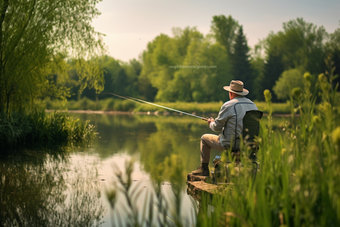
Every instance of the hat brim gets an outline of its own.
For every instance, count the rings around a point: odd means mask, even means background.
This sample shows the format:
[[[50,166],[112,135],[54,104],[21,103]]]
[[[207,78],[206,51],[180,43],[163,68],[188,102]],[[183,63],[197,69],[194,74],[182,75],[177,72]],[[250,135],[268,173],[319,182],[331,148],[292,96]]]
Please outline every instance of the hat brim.
[[[242,92],[240,92],[234,91],[230,89],[230,86],[224,86],[223,89],[230,92],[234,93],[238,95],[244,96],[250,93],[249,92],[247,89],[245,89],[244,87]]]

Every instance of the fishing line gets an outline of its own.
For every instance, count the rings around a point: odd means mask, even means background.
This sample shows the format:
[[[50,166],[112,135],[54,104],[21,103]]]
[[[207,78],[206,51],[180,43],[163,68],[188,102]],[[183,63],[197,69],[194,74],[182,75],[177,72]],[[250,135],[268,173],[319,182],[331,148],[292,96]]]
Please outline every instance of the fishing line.
[[[209,119],[203,117],[192,114],[182,111],[171,108],[164,106],[149,102],[139,99],[131,97],[127,97],[123,96],[108,92],[105,92],[101,94],[110,94],[120,98],[130,100],[135,102],[141,104],[141,103],[153,105],[155,106],[169,110],[180,113],[194,117],[199,118],[206,121]]]

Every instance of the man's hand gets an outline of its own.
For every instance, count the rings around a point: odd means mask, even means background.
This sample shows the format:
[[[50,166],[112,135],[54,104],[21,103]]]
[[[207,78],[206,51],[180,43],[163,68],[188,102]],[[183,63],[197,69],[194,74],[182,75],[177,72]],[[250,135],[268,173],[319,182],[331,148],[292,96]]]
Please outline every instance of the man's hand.
[[[215,121],[211,116],[207,121],[209,126],[210,126],[210,123]]]

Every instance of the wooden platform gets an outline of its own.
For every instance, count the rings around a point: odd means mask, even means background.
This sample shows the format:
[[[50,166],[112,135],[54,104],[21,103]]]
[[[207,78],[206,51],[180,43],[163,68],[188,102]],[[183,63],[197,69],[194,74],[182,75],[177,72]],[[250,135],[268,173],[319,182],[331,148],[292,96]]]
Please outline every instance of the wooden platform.
[[[187,183],[188,187],[187,190],[187,194],[191,196],[195,199],[199,201],[200,201],[203,195],[205,194],[211,197],[215,196],[213,195],[218,195],[225,190],[225,186],[219,186],[215,184],[212,183],[212,178],[209,176],[200,176],[189,174],[187,176]]]
[[[202,181],[208,183],[212,183],[212,180],[210,176],[200,176],[194,175],[190,173],[187,176],[187,182],[196,181]]]
[[[241,166],[237,166],[231,165],[228,172],[228,176],[224,175],[225,176],[217,176],[217,181],[220,182],[218,185],[213,183],[216,182],[213,180],[214,174],[212,170],[209,176],[202,176],[192,175],[190,172],[187,176],[187,183],[188,187],[187,190],[187,194],[191,196],[196,200],[201,201],[202,195],[206,194],[211,197],[219,195],[227,190],[228,186],[233,185],[233,179],[239,177],[243,171],[249,171],[252,175],[260,170],[256,169],[245,168]],[[222,183],[223,181],[229,183]]]
[[[219,189],[220,191],[220,186],[218,186],[214,184],[206,183],[203,181],[189,181],[188,183],[187,194],[192,196],[195,199],[199,201],[200,201],[202,197],[204,194],[208,194],[211,197],[216,194],[218,194]]]

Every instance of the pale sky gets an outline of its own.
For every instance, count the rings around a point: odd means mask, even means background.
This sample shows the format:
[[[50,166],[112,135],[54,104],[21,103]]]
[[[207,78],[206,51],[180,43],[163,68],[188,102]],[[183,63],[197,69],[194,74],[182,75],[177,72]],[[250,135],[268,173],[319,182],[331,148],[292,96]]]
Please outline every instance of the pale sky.
[[[248,45],[252,48],[257,44],[260,39],[266,38],[270,31],[276,32],[282,30],[283,23],[296,18],[301,17],[306,21],[319,26],[323,25],[328,33],[330,33],[340,26],[340,0],[287,0],[283,1],[269,0],[213,0],[209,1],[197,0],[122,0],[118,1],[114,0],[103,0],[97,6],[99,10],[102,14],[97,18],[93,20],[93,25],[97,31],[107,35],[103,38],[109,52],[109,55],[116,59],[127,61],[134,58],[138,59],[138,57],[147,47],[147,43],[162,33],[172,36],[172,27],[179,27],[183,29],[188,26],[193,27],[205,35],[210,32],[211,21],[214,15],[225,15],[226,17],[230,15],[241,24],[248,41]]]

